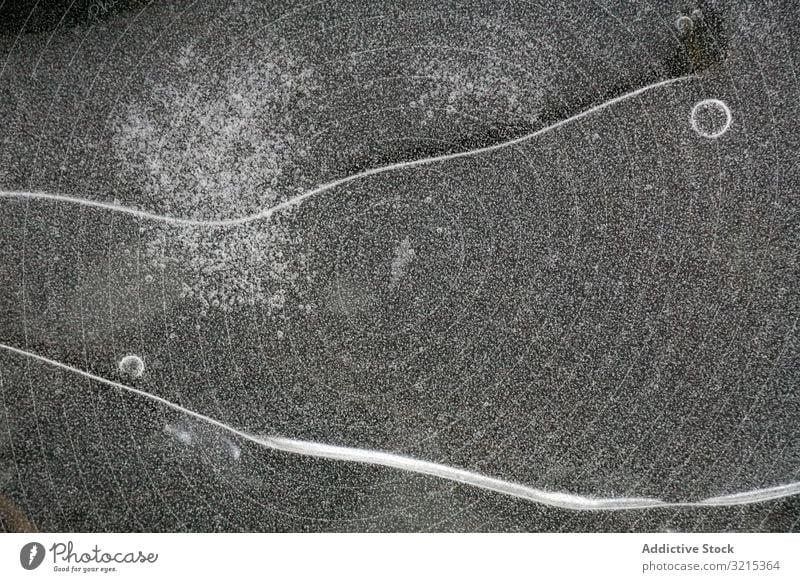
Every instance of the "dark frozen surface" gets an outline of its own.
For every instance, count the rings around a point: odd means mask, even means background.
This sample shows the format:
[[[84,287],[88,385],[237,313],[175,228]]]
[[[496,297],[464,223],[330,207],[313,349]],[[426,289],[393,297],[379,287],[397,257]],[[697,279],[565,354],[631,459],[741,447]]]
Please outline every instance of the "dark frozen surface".
[[[549,490],[604,497],[641,496],[690,501],[799,481],[800,454],[798,374],[798,85],[795,73],[799,11],[792,3],[700,3],[707,30],[681,34],[675,20],[699,7],[689,3],[376,3],[175,2],[83,4],[31,16],[29,32],[16,35],[25,19],[1,13],[0,189],[52,192],[184,218],[217,219],[250,215],[324,183],[374,167],[501,143],[655,82],[693,73],[693,77],[635,96],[513,147],[360,179],[322,193],[292,210],[233,228],[182,227],[70,203],[0,198],[0,341],[170,400],[247,432],[395,452]],[[405,471],[272,452],[139,397],[0,349],[0,493],[42,530],[311,531],[455,530],[464,531],[798,531],[798,497],[739,507],[595,512],[565,511]],[[733,125],[717,140],[698,137],[688,120],[693,104],[708,97],[723,100],[732,112]],[[142,356],[146,372],[137,379],[117,368],[127,353]]]

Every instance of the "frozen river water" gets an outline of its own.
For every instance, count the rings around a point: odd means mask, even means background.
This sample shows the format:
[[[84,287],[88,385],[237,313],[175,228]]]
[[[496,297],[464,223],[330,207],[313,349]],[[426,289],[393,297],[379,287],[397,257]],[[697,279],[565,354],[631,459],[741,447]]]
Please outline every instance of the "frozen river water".
[[[799,289],[797,38],[800,11],[790,3],[686,2],[461,3],[331,1],[313,4],[173,0],[155,5],[142,2],[52,3],[36,10],[0,8],[0,277],[0,522],[7,530],[218,531],[797,531],[800,527]]]

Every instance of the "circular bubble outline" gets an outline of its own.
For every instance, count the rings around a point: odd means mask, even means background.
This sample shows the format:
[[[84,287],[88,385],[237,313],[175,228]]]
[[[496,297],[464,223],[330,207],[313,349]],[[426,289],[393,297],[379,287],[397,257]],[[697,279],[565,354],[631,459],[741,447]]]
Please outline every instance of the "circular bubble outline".
[[[135,354],[127,354],[120,359],[117,366],[120,373],[131,378],[139,378],[144,374],[146,366],[143,358]]]
[[[732,124],[732,115],[730,109],[727,104],[720,100],[715,98],[709,98],[697,102],[693,107],[690,113],[690,123],[694,131],[702,137],[710,139],[717,139],[726,133]],[[712,132],[707,131],[701,128],[697,121],[697,112],[701,109],[709,107],[723,112],[725,116],[725,122],[722,127]]]

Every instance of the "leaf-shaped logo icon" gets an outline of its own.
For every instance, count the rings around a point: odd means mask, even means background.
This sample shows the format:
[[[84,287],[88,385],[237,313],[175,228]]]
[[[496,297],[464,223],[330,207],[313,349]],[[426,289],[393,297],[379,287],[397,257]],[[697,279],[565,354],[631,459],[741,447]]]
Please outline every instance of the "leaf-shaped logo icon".
[[[20,553],[20,560],[22,567],[28,570],[36,569],[43,562],[45,555],[45,549],[43,545],[37,542],[30,542],[23,546]]]

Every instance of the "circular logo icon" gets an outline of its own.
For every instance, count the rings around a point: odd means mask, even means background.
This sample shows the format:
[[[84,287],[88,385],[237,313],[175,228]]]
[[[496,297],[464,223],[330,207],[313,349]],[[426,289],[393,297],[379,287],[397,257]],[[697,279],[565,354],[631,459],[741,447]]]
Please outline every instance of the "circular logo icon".
[[[23,568],[27,570],[32,570],[40,566],[44,559],[45,555],[45,549],[43,545],[37,542],[30,542],[23,546],[20,553],[20,562]]]

